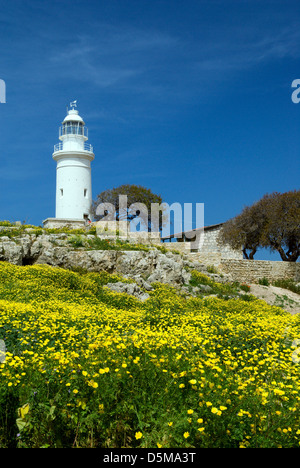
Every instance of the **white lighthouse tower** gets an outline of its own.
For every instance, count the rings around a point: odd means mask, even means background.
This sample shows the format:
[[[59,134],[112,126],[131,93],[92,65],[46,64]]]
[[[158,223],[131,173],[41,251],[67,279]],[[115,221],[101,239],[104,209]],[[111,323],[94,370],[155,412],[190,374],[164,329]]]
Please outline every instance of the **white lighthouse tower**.
[[[82,118],[76,109],[76,100],[70,104],[71,109],[68,112],[59,130],[59,139],[62,141],[54,146],[53,159],[57,162],[56,179],[56,207],[55,218],[49,218],[43,222],[45,227],[57,227],[68,224],[76,227],[85,224],[91,217],[92,194],[91,171],[91,163],[94,159],[93,147],[87,143],[88,137],[88,130]]]

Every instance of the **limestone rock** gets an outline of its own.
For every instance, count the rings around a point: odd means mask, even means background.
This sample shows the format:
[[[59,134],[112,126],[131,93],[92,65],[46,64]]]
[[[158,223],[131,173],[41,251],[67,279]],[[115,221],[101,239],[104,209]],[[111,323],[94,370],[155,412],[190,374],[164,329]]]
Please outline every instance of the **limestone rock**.
[[[208,285],[203,284],[199,284],[198,287],[199,291],[207,293],[211,291],[212,291],[212,287]]]
[[[17,265],[40,264],[46,264],[67,269],[80,268],[90,271],[105,271],[136,279],[139,287],[151,291],[153,282],[160,282],[179,287],[184,284],[188,284],[191,276],[189,269],[194,268],[201,271],[206,267],[196,261],[192,262],[170,252],[164,254],[156,249],[145,251],[87,250],[83,248],[74,249],[68,241],[68,237],[65,233],[36,235],[27,231],[23,236],[14,238],[0,237],[0,260],[8,261]]]
[[[23,253],[23,248],[21,244],[17,244],[8,238],[3,239],[2,237],[2,240],[0,244],[0,260],[2,260],[7,261],[16,265],[22,265]]]
[[[150,297],[149,294],[142,291],[140,287],[135,283],[129,283],[117,282],[115,283],[108,283],[105,287],[113,291],[121,293],[125,293],[136,297],[142,301],[146,300]]]

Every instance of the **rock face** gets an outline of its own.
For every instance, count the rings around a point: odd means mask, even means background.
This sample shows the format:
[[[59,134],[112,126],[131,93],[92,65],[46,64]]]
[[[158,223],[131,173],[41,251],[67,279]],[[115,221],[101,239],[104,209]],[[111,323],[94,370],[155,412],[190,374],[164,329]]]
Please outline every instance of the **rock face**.
[[[101,250],[86,250],[82,248],[74,249],[68,242],[68,236],[65,234],[29,235],[14,238],[0,237],[0,260],[19,265],[47,264],[56,267],[60,267],[68,269],[80,268],[92,271],[105,271],[112,273],[120,274],[125,277],[134,278],[135,282],[144,289],[151,290],[151,283],[156,282],[166,283],[175,286],[179,286],[189,282],[190,274],[185,267],[190,263],[181,256],[170,252],[164,253],[154,248],[148,251],[139,250],[133,251]],[[199,264],[193,264],[193,268],[206,272],[206,266]]]
[[[146,300],[150,297],[148,293],[144,292],[136,283],[131,283],[129,284],[121,282],[118,282],[114,283],[108,283],[105,287],[113,291],[121,293],[125,293],[136,297],[142,301]]]

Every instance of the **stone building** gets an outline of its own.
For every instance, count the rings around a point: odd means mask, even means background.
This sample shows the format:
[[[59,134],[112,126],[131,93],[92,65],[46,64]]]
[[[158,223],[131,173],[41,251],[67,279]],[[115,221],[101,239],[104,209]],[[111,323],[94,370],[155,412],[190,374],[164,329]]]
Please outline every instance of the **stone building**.
[[[167,249],[178,250],[184,253],[195,253],[199,259],[204,262],[209,262],[212,264],[219,264],[222,258],[231,259],[243,259],[243,255],[242,248],[238,250],[233,249],[227,244],[221,241],[219,236],[224,223],[220,223],[200,228],[169,235],[161,238],[161,239]]]

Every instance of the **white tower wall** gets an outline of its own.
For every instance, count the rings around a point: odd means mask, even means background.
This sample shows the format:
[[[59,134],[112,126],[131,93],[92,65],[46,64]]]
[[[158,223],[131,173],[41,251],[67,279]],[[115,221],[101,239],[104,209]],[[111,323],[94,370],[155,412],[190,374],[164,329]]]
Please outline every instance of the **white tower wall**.
[[[91,145],[86,143],[87,139],[87,129],[84,122],[76,110],[70,109],[60,128],[60,137],[61,142],[54,147],[53,159],[57,162],[56,189],[56,218],[61,219],[83,220],[91,217],[92,194],[91,171],[91,162],[94,158],[93,149]]]
[[[56,218],[62,218],[83,219],[85,214],[91,217],[92,192],[91,175],[91,170],[90,161],[80,158],[71,157],[67,159],[65,158],[57,162],[56,205]]]

